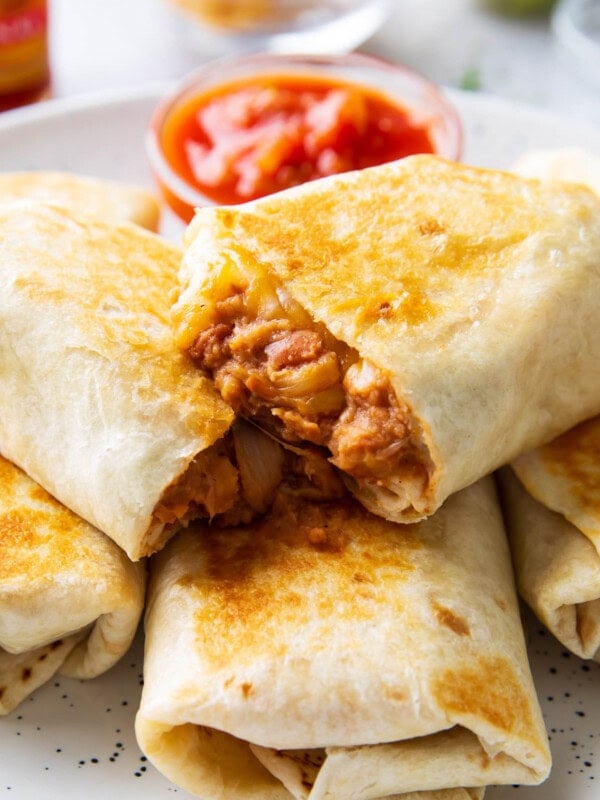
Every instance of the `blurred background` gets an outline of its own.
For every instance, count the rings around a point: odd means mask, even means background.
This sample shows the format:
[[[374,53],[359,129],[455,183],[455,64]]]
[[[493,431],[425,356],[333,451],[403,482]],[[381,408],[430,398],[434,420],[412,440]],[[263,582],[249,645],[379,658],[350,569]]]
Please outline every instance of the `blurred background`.
[[[362,51],[407,64],[439,84],[475,92],[483,92],[540,107],[600,125],[600,60],[589,54],[587,60],[574,57],[570,45],[558,42],[550,21],[550,10],[557,5],[541,0],[389,0],[386,22],[357,47]],[[253,48],[255,42],[215,34],[215,29],[197,20],[172,0],[48,0],[50,61],[52,72],[52,94],[57,97],[138,86],[155,81],[176,79],[213,57]],[[331,52],[345,49],[333,33],[326,41]],[[213,1],[205,4],[218,12],[233,3]],[[600,0],[588,0],[587,4],[598,17]],[[528,14],[541,8],[542,14]]]

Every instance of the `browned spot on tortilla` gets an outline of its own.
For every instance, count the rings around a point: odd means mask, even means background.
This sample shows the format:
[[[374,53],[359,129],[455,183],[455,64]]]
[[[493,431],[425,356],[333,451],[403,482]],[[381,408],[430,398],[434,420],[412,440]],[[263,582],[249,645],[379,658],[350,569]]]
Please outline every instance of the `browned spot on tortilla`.
[[[235,680],[235,676],[231,676],[225,680],[223,685],[225,689],[226,688],[227,688],[232,685],[232,684]]]
[[[54,651],[64,644],[62,639],[58,639],[50,645],[50,650]]]
[[[393,318],[395,302],[398,298],[395,294],[388,297],[383,298],[379,296],[372,298],[365,298],[362,306],[357,312],[356,320],[362,325],[367,325],[372,324],[380,320],[385,320]]]
[[[456,614],[450,609],[444,606],[433,604],[432,607],[438,622],[451,630],[458,635],[463,636],[470,636],[470,628],[468,622],[462,617]]]
[[[420,234],[424,236],[444,234],[445,230],[438,220],[430,217],[431,218],[425,218],[417,223],[417,227]]]
[[[24,682],[28,681],[31,677],[32,673],[32,669],[30,668],[26,667],[22,669],[21,678],[21,680]]]
[[[393,312],[391,304],[387,301],[383,301],[378,304],[377,311],[377,316],[381,319],[385,319],[391,316]]]
[[[565,477],[569,484],[569,488],[583,510],[596,515],[600,515],[600,419],[595,417],[576,426],[540,449],[541,460],[552,474]]]
[[[302,761],[311,766],[318,768],[322,765],[325,759],[325,752],[321,749],[316,749],[312,750],[308,750],[304,751]]]
[[[537,726],[531,710],[530,699],[512,665],[505,657],[480,657],[457,667],[444,670],[432,683],[432,692],[440,706],[455,722],[460,723],[472,716],[478,717],[501,731],[516,737],[520,737],[537,747],[541,746],[538,738],[532,739]]]
[[[341,553],[344,549],[347,543],[347,538],[342,530],[335,528],[333,529],[321,527],[316,527],[308,530],[308,540],[319,550],[334,553]]]
[[[91,546],[101,534],[95,532],[74,514],[47,495],[39,488],[40,495],[45,495],[40,506],[15,499],[8,511],[0,512],[0,579],[10,579],[25,574],[31,582],[38,577],[44,578],[67,565],[77,563],[79,572],[85,574],[93,571],[96,558],[92,554]],[[30,481],[24,475],[21,481]]]
[[[536,231],[546,229],[557,217],[538,187],[512,175],[499,179],[497,174],[461,167],[460,175],[454,166],[431,160],[429,164],[412,160],[405,170],[361,174],[356,184],[351,176],[336,197],[319,187],[291,200],[276,195],[261,202],[260,213],[242,213],[234,217],[236,239],[247,242],[246,262],[268,257],[278,278],[290,287],[291,296],[304,291],[316,306],[327,292],[327,310],[334,314],[339,302],[348,302],[342,324],[360,329],[373,323],[361,316],[366,297],[386,300],[390,292],[400,300],[394,303],[393,319],[413,327],[446,312],[446,302],[456,302],[464,284],[484,283],[514,268],[518,248]],[[426,187],[435,184],[440,190],[432,194]],[[447,203],[448,192],[452,193],[455,203]]]
[[[43,662],[48,657],[48,653],[43,653],[38,657],[38,661],[40,662]]]
[[[232,227],[233,223],[233,214],[229,210],[223,209],[225,210],[220,211],[219,215],[222,222],[223,226],[228,228]]]
[[[6,690],[6,687],[4,686],[2,687],[0,687],[0,701],[1,701],[4,694]]]
[[[428,319],[436,315],[439,310],[434,303],[430,301],[427,295],[423,290],[421,280],[408,275],[403,278],[401,290],[399,295],[401,299],[398,308],[398,316],[405,322],[410,325],[417,325]]]
[[[407,695],[405,691],[398,689],[391,688],[386,691],[386,696],[390,699],[400,703],[404,703],[407,699]]]
[[[504,611],[508,610],[507,609],[507,604],[505,600],[498,598],[494,598],[494,601],[499,608]]]
[[[408,525],[396,526],[369,514],[354,500],[330,503],[307,503],[288,497],[279,500],[270,516],[246,528],[219,529],[203,528],[201,536],[189,535],[191,564],[196,550],[202,568],[189,582],[189,589],[200,595],[194,624],[199,648],[217,665],[240,664],[268,650],[274,657],[282,656],[296,632],[302,636],[309,621],[316,623],[323,642],[344,619],[357,622],[373,620],[382,604],[399,610],[396,588],[413,568],[413,553],[422,546],[415,527]],[[362,580],[355,580],[355,575],[368,576],[368,592]],[[282,639],[278,632],[283,628],[289,633]]]
[[[253,687],[252,683],[248,682],[245,682],[241,684],[241,690],[244,698],[247,699],[251,692]]]
[[[10,462],[0,456],[0,486],[3,495],[6,495],[13,490],[16,481],[17,481],[20,471]]]
[[[353,580],[360,583],[368,583],[372,582],[370,578],[362,572],[358,572],[353,575]]]
[[[37,484],[33,483],[28,487],[28,494],[31,498],[31,499],[57,506],[58,508],[62,508],[61,504],[47,492],[47,491]]]

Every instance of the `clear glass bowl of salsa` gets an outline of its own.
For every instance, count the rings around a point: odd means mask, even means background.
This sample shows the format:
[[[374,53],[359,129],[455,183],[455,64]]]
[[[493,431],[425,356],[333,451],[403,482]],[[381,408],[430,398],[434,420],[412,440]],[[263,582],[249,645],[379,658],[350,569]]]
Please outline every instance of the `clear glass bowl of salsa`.
[[[333,56],[267,55],[244,56],[210,62],[187,78],[159,104],[151,120],[147,138],[147,150],[153,174],[169,206],[184,221],[190,221],[195,207],[213,204],[237,204],[335,173],[373,166],[416,153],[431,152],[456,161],[461,155],[462,129],[458,114],[439,88],[406,67],[360,54]]]

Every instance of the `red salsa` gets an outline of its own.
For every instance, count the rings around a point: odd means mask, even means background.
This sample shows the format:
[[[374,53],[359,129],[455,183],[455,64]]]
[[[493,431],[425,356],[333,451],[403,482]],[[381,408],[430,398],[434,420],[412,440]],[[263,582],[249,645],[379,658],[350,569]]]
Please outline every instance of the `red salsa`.
[[[261,76],[220,85],[190,98],[173,108],[165,121],[160,138],[167,162],[178,175],[217,204],[233,204],[257,198],[288,187],[333,174],[376,165],[416,153],[432,153],[434,149],[427,121],[418,120],[411,112],[376,90],[365,86],[307,75],[282,75]]]

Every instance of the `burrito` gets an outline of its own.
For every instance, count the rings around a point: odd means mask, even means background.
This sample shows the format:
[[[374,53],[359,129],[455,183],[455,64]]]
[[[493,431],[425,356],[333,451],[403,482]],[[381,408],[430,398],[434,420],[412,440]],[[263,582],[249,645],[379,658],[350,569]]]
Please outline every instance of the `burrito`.
[[[480,797],[478,791],[462,789],[497,783],[536,784],[547,776],[550,764],[547,740],[528,664],[506,539],[492,479],[486,478],[450,498],[434,516],[418,524],[398,525],[370,514],[352,498],[314,502],[280,489],[270,514],[247,526],[182,531],[153,559],[145,626],[144,688],[136,721],[137,740],[145,754],[171,781],[208,800],[364,800],[423,792],[422,798]]]
[[[450,494],[600,410],[600,336],[600,200],[583,187],[546,185],[502,172],[472,168],[425,155],[309,183],[242,206],[199,209],[188,231],[181,277],[182,291],[173,311],[179,344],[203,371],[212,375],[223,397],[240,413],[249,417],[283,440],[325,447],[358,499],[371,511],[396,521],[412,522],[432,514]]]
[[[538,617],[567,649],[583,658],[600,659],[600,417],[595,417],[580,424],[548,444],[521,456],[512,465],[521,483],[507,470],[502,472],[503,499],[519,590],[522,596]],[[516,172],[550,182],[560,181],[583,184],[600,194],[600,159],[582,149],[568,148],[553,150],[536,150],[525,153],[512,167]]]
[[[131,224],[112,225],[73,216],[65,209],[23,201],[0,207],[0,452],[71,510],[112,538],[134,561],[159,549],[179,527],[198,517],[225,524],[249,520],[266,509],[282,476],[292,476],[299,485],[310,484],[318,496],[336,496],[342,490],[333,468],[316,452],[287,450],[248,426],[229,431],[235,415],[211,384],[177,348],[170,323],[170,306],[181,255],[177,248]]]
[[[111,540],[65,508],[11,463],[0,457],[0,715],[10,712],[33,690],[47,681],[59,670],[66,675],[79,678],[92,678],[109,669],[127,650],[133,638],[143,609],[145,581],[145,569],[142,563],[133,564]]]
[[[140,187],[84,176],[60,172],[34,172],[0,173],[0,202],[14,201],[20,199],[32,199],[49,203],[54,203],[70,208],[76,212],[89,214],[104,220],[118,222],[126,219],[152,231],[158,230],[160,212],[157,201],[153,194]]]
[[[566,648],[582,658],[600,660],[600,416],[577,426],[548,444],[518,458],[512,465],[520,482],[508,468],[502,473],[503,501],[512,550],[519,592],[538,617]]]
[[[0,205],[0,454],[17,465],[67,507],[112,538],[134,561],[155,551],[191,516],[214,516],[234,506],[238,492],[237,479],[222,440],[233,420],[233,413],[208,381],[176,348],[169,319],[169,309],[181,252],[155,235],[129,223],[111,225],[83,217],[76,219],[68,210],[28,201]]]

